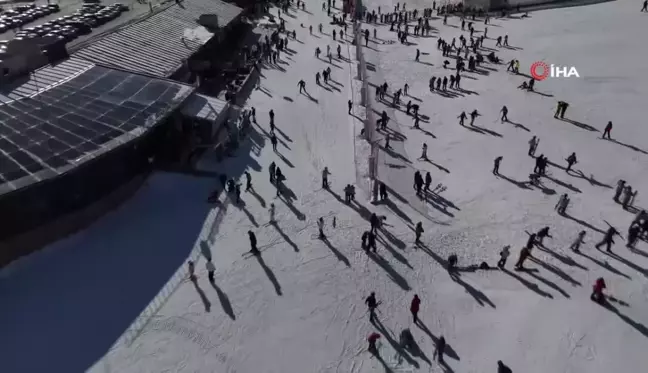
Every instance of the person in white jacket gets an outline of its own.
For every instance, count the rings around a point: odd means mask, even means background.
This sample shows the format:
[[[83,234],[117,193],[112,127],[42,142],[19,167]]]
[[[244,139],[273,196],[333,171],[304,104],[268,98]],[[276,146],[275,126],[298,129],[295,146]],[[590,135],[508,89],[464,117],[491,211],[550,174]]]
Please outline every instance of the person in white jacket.
[[[577,237],[574,241],[570,246],[570,249],[575,252],[579,252],[580,246],[583,242],[584,244],[584,240],[583,240],[586,233],[585,229],[584,231],[583,229],[582,231],[580,231]]]

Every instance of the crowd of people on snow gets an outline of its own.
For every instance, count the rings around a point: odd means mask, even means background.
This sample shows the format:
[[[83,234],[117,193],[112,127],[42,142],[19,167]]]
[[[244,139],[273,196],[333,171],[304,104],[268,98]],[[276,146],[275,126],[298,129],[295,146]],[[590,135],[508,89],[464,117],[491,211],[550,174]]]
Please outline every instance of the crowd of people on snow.
[[[455,73],[443,78],[433,76],[428,83],[430,91],[447,91],[449,84],[449,89],[460,89],[461,72],[465,71],[465,59],[468,63],[468,70],[476,70],[484,61],[484,57],[477,49],[483,46],[487,31],[487,26],[482,36],[474,39],[476,17],[484,18],[484,24],[489,25],[489,15],[482,10],[465,7],[460,3],[438,6],[434,0],[432,8],[408,10],[405,4],[397,3],[392,11],[383,14],[381,7],[376,10],[362,12],[359,19],[368,23],[390,24],[390,31],[396,32],[400,42],[406,44],[411,22],[417,22],[413,27],[413,35],[428,35],[431,29],[430,20],[435,11],[447,25],[448,17],[453,14],[461,16],[461,29],[470,31],[470,41],[461,34],[458,46],[455,37],[449,44],[445,39],[438,38],[437,47],[445,57],[456,53]],[[270,63],[277,63],[281,53],[288,46],[288,37],[281,38],[280,33],[285,32],[295,40],[297,33],[285,31],[285,23],[279,11],[280,27],[251,49],[251,56]],[[492,266],[485,262],[460,267],[457,253],[451,253],[446,260],[447,271],[454,277],[461,270],[506,270],[507,261],[511,253],[511,245],[506,245],[500,251],[496,265]],[[544,239],[551,238],[550,227],[546,226],[534,233],[530,233],[526,243],[521,249],[513,270],[524,271],[527,259],[537,260],[532,254],[535,247],[544,248]],[[361,247],[367,255],[377,255],[377,239],[379,231],[386,232],[386,217],[371,213],[369,219],[370,227],[361,234]],[[628,229],[626,246],[632,249],[639,239],[648,239],[648,213],[640,210]],[[418,169],[414,175],[413,187],[419,197],[437,194],[446,189],[440,184],[431,189],[432,177],[428,171],[424,178]],[[627,210],[631,209],[637,193],[625,180],[618,180],[613,199]],[[535,166],[529,178],[532,185],[540,185],[540,177],[545,176],[547,167],[551,162],[542,154],[535,158]],[[415,355],[421,354],[410,328],[404,328],[400,333],[399,346]],[[233,195],[236,203],[240,202],[241,184],[221,173],[219,180],[224,190]],[[282,194],[282,183],[286,180],[280,169],[273,161],[268,169],[270,182],[276,187],[278,197]],[[615,237],[620,235],[616,228],[610,226],[595,246],[598,250],[605,245],[607,252],[611,252]],[[370,322],[375,325],[379,322],[376,312],[381,303],[377,299],[374,291],[365,300],[368,310]],[[604,292],[606,285],[604,278],[598,278],[593,285],[591,300],[601,303],[607,301]],[[435,342],[434,358],[444,365],[444,355],[448,347],[445,337],[441,335]],[[423,325],[418,316],[421,305],[421,300],[416,293],[409,304],[414,325]],[[566,215],[571,201],[568,194],[559,195],[555,208],[559,215]],[[373,331],[367,338],[370,352],[380,358],[378,343],[382,334]],[[402,96],[407,96],[409,87],[406,82],[403,87],[393,91],[391,105],[400,106]],[[414,127],[419,128],[419,105],[410,101],[406,105],[406,114],[414,116]],[[578,253],[585,242],[586,230],[581,230],[568,248]],[[346,13],[340,17],[333,15],[333,24],[345,28],[332,35],[334,40],[337,34],[342,39],[347,28]],[[355,200],[355,185],[348,184],[343,187],[345,203],[352,204]],[[261,255],[255,233],[249,230],[248,235],[251,255]],[[325,217],[320,216],[317,220],[318,239],[327,240]],[[475,109],[468,116],[464,110],[458,117],[460,126],[470,116],[470,127],[481,114]],[[424,230],[422,222],[417,222],[413,228],[415,245],[420,245]],[[377,203],[388,201],[387,185],[379,181]],[[376,100],[384,100],[389,87],[388,82],[376,86]],[[275,152],[277,143],[274,121],[274,112],[270,110],[270,136]],[[385,130],[390,119],[384,110],[376,123],[378,131]],[[327,190],[331,188],[328,166],[321,171],[322,188]],[[554,117],[563,119],[569,104],[559,100]],[[540,140],[534,135],[529,142],[528,156],[534,157]],[[577,162],[576,153],[571,153],[566,159],[565,171],[569,173]],[[507,70],[519,75],[519,61],[515,58],[509,62]],[[209,280],[213,283],[215,267],[209,257],[206,264]],[[252,108],[243,112],[243,117],[256,123],[256,110]],[[511,369],[501,361],[497,361],[498,373],[512,373]],[[494,162],[493,174],[498,175],[503,156],[498,156]],[[536,80],[532,79],[519,87],[533,92]],[[498,37],[496,46],[508,46],[508,35]],[[501,111],[501,122],[508,122],[508,109],[505,105]],[[252,189],[251,173],[245,172],[247,192]],[[270,223],[275,221],[275,204],[269,204]],[[280,1],[283,12],[288,12],[292,0]],[[490,62],[499,63],[501,59],[492,52],[486,57]],[[194,264],[191,260],[188,265],[190,278],[195,281]],[[609,122],[602,136],[609,138],[613,122]],[[331,17],[331,0],[321,7]],[[324,83],[328,82],[331,72],[330,68],[323,71]],[[427,144],[423,144],[421,159],[427,160]],[[306,83],[301,79],[298,84],[300,92],[304,92]],[[367,44],[369,40],[369,30],[361,31]],[[327,46],[327,58],[332,59],[331,46]],[[216,192],[207,199],[213,203],[217,198]],[[297,0],[297,8],[305,9],[304,3]],[[316,72],[316,83],[320,85],[320,72]],[[388,134],[384,148],[390,150]],[[319,58],[321,51],[318,46],[314,54]],[[415,60],[419,62],[420,52],[417,48]],[[352,102],[349,100],[349,115],[352,111]],[[450,63],[446,60],[442,67],[447,68]],[[339,44],[336,55],[341,58]],[[334,216],[332,226],[337,226]],[[318,29],[322,33],[322,23]],[[377,38],[375,28],[373,35]],[[308,31],[313,32],[311,25]]]

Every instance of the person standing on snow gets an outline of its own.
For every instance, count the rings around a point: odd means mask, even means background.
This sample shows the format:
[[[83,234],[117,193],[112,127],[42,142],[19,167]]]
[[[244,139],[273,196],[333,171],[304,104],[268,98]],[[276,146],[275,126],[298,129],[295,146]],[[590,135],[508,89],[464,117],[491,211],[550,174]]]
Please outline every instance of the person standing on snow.
[[[494,166],[492,172],[495,175],[499,175],[499,170],[500,164],[503,158],[503,156],[498,156],[494,161]]]
[[[329,188],[328,177],[330,174],[328,167],[324,167],[323,171],[322,172],[322,187],[323,189],[327,189]]]
[[[596,302],[600,304],[604,303],[605,299],[605,294],[604,296],[603,291],[606,287],[606,283],[602,277],[598,278],[593,286],[593,291],[591,295],[591,300]]]
[[[254,255],[258,255],[260,252],[257,247],[257,240],[255,234],[250,230],[249,229],[248,234],[250,242],[250,247],[251,245],[250,252]]]
[[[208,258],[206,264],[206,268],[208,272],[208,276],[209,282],[213,284],[215,281],[214,272],[215,274],[215,267],[213,263],[211,258]]]
[[[351,115],[352,113],[352,109],[353,105],[351,100],[348,100],[348,114]]]
[[[583,231],[580,231],[577,237],[574,241],[570,246],[571,250],[578,253],[580,249],[580,245],[584,243],[584,238],[586,234],[586,230],[581,230]]]
[[[270,223],[274,223],[275,221],[275,207],[274,203],[271,203],[269,207],[269,213],[270,217],[269,221]]]
[[[422,222],[418,222],[415,227],[415,243],[418,244],[420,243],[420,239],[421,235],[424,231],[424,230],[422,226]]]
[[[619,199],[625,187],[626,181],[621,179],[621,180],[618,181],[613,199],[614,201],[618,203],[619,201]]]
[[[370,217],[371,231],[372,233],[377,231],[377,230],[379,227],[379,220],[378,216],[374,213],[372,213]]]
[[[422,147],[422,153],[420,158],[419,156],[419,160],[426,160],[428,159],[427,154],[427,145],[425,142]]]
[[[549,233],[550,228],[547,225],[540,230],[538,232],[536,235],[537,239],[536,242],[541,246],[543,246],[543,241],[545,237],[547,237],[552,238],[552,237]]]
[[[499,254],[500,256],[499,262],[498,260],[497,266],[501,269],[503,269],[505,265],[510,254],[510,245],[507,245],[503,247]]]
[[[567,194],[566,193],[562,195],[561,195],[555,207],[555,209],[560,215],[564,215],[568,206],[569,202],[569,198]]]
[[[505,106],[504,105],[500,111],[501,113],[501,122],[508,122],[508,118],[507,116],[508,112],[508,108]]]
[[[610,135],[613,125],[611,121],[609,121],[604,130],[602,137],[604,139],[606,138],[606,134],[608,139],[611,139]]]
[[[246,181],[246,187],[245,191],[250,191],[248,190],[252,189],[251,174],[247,171],[245,171]]]
[[[524,268],[524,262],[525,262],[527,258],[531,256],[531,250],[528,246],[524,246],[526,247],[523,247],[520,253],[519,258],[515,265],[515,269],[519,270],[523,270]]]
[[[456,118],[459,118],[459,124],[462,126],[464,126],[464,122],[466,118],[467,120],[467,116],[465,112],[466,111],[462,111],[460,115]]]
[[[317,222],[319,233],[319,239],[325,239],[326,237],[324,233],[324,218],[322,217],[320,217]]]
[[[606,250],[607,252],[611,252],[611,248],[614,243],[613,239],[615,235],[620,235],[618,231],[613,227],[610,226],[609,228],[604,235],[603,239],[598,243],[594,246],[598,249],[602,246],[605,245],[607,246]]]
[[[305,91],[306,82],[303,79],[298,82],[299,92],[300,93],[306,92]]]
[[[376,299],[375,292],[371,292],[370,296],[366,297],[365,304],[367,305],[370,317],[370,322],[372,322],[376,319],[375,311],[378,305],[378,303]]]
[[[417,294],[415,294],[411,302],[410,308],[411,314],[412,312],[413,321],[415,324],[418,323],[418,314],[420,306],[420,302],[421,302]]]
[[[377,356],[379,356],[379,352],[377,346],[377,342],[380,337],[380,334],[376,333],[372,333],[367,339],[369,344],[368,351],[373,354]]]
[[[566,160],[568,164],[566,169],[566,173],[570,171],[572,166],[577,163],[577,160],[575,152],[573,152]]]
[[[443,358],[445,349],[446,347],[446,342],[444,336],[440,336],[436,344],[436,347],[433,356],[434,360],[435,359],[440,363],[444,362]]]
[[[537,148],[538,142],[539,144],[539,139],[534,135],[529,141],[529,146],[528,155],[532,157],[533,157]]]

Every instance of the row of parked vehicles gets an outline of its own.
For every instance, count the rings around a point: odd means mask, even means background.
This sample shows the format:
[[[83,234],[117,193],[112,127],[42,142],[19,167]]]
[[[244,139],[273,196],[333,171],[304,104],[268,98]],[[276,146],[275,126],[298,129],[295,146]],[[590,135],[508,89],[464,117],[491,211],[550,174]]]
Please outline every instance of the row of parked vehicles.
[[[4,10],[0,15],[0,33],[2,33],[9,30],[18,28],[31,22],[49,15],[60,11],[59,5],[57,4],[42,5],[38,6],[34,4],[29,4],[27,5],[21,5],[9,10]]]
[[[60,41],[67,43],[81,35],[90,34],[93,28],[100,26],[120,16],[125,11],[129,10],[128,6],[117,3],[116,4],[105,6],[97,4],[84,4],[82,8],[72,14],[64,16],[37,26],[25,28],[15,34],[15,40],[21,40],[39,37],[53,37]]]

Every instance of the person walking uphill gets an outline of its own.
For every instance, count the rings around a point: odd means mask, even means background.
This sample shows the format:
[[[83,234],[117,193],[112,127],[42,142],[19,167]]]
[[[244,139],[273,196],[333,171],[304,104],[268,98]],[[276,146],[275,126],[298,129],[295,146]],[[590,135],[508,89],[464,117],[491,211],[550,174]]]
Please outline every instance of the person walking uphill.
[[[415,294],[411,302],[410,308],[411,314],[412,312],[413,321],[415,324],[419,322],[418,318],[418,314],[420,307],[420,299],[417,294]]]
[[[615,235],[620,235],[618,231],[613,227],[609,227],[609,228],[604,235],[603,239],[598,243],[595,245],[596,249],[600,249],[601,246],[606,245],[606,251],[610,252],[611,248],[614,243],[613,239]]]

